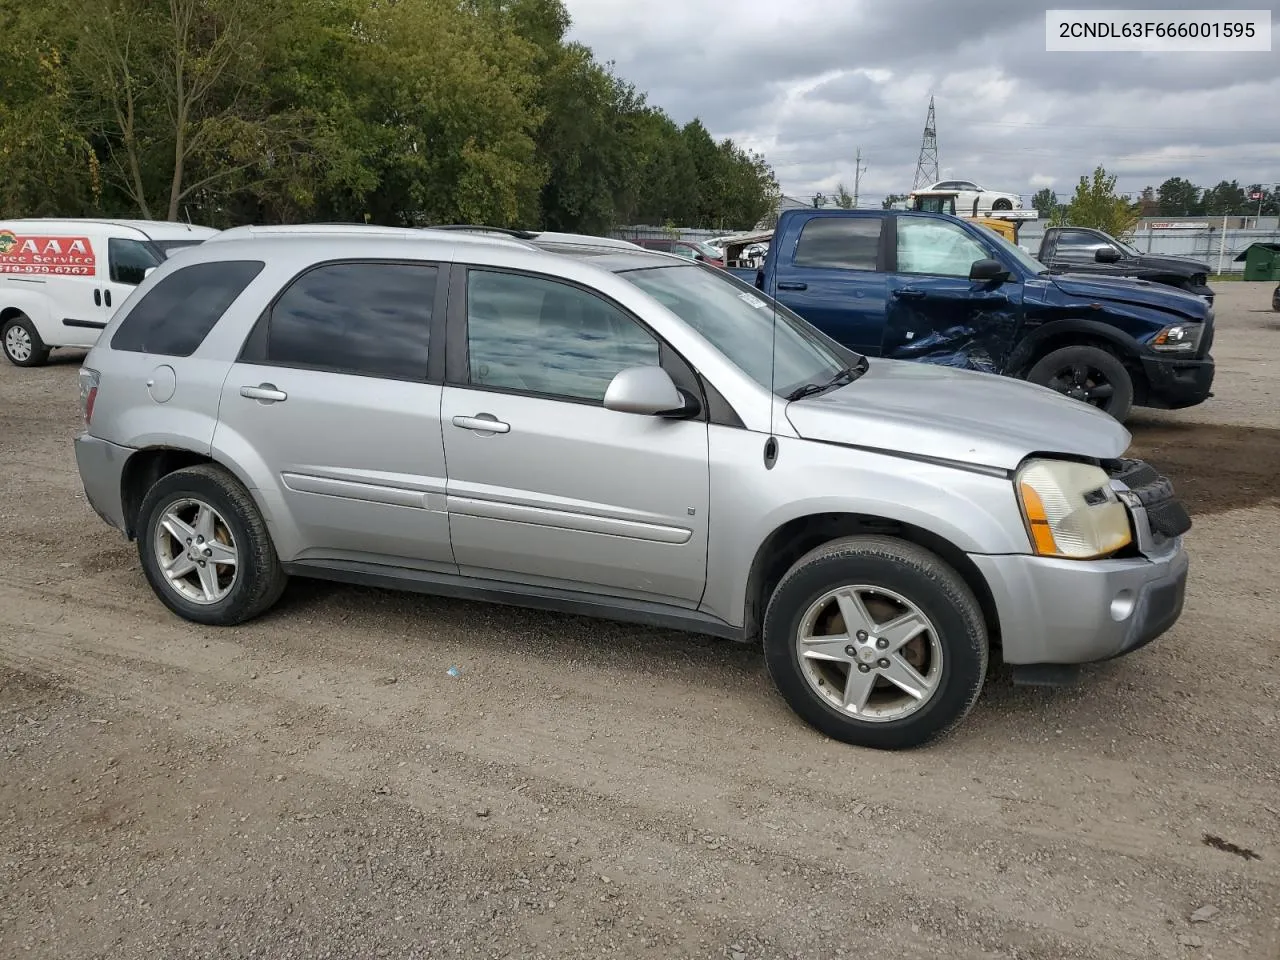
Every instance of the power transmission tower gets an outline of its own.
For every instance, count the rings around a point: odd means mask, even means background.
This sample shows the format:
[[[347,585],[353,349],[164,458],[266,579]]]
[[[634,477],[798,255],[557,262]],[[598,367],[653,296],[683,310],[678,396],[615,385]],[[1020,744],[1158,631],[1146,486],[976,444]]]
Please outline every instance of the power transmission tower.
[[[860,155],[860,147],[856,153],[855,168],[855,181],[853,195],[853,208],[857,210],[861,176],[865,169],[861,162]]]
[[[931,95],[928,109],[928,113],[923,135],[913,190],[919,189],[923,186],[928,186],[938,181],[939,172],[934,99]]]

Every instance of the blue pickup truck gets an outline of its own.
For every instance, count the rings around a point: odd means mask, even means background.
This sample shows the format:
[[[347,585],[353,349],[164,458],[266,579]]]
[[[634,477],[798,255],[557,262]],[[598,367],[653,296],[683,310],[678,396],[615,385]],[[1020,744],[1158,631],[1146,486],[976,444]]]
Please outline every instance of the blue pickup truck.
[[[1160,284],[1125,278],[1049,273],[1044,265],[985,226],[944,214],[903,211],[821,210],[784,210],[760,269],[730,268],[730,272],[763,290],[843,345],[865,355],[937,363],[1021,378],[1052,388],[1100,408],[1123,422],[1134,405],[1169,409],[1193,406],[1210,397],[1215,365],[1210,353],[1213,337],[1213,310],[1204,298]]]

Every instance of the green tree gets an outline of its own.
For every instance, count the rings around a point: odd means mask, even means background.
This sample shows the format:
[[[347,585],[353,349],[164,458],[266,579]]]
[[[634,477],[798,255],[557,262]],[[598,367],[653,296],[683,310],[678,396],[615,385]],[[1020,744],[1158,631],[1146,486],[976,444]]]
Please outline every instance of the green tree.
[[[895,204],[908,200],[908,195],[895,193],[886,195],[882,201],[882,209],[888,210],[893,208]]]
[[[1035,193],[1031,204],[1032,208],[1038,211],[1041,219],[1052,221],[1058,214],[1058,210],[1061,205],[1058,201],[1055,192],[1049,187],[1044,187]]]
[[[843,209],[854,209],[854,198],[843,183],[838,183],[836,189],[835,195],[833,198],[835,205]]]
[[[1163,182],[1157,190],[1159,215],[1174,217],[1202,215],[1204,211],[1200,188],[1184,178],[1172,177]]]
[[[1204,213],[1210,216],[1219,216],[1242,215],[1251,211],[1244,188],[1236,180],[1228,181],[1224,180],[1206,191],[1203,198]],[[1256,204],[1252,209],[1256,210]]]
[[[1119,238],[1131,235],[1138,218],[1138,206],[1115,192],[1116,176],[1107,174],[1103,166],[1097,166],[1091,177],[1081,177],[1073,197],[1067,207],[1066,216],[1069,224],[1099,229]]]

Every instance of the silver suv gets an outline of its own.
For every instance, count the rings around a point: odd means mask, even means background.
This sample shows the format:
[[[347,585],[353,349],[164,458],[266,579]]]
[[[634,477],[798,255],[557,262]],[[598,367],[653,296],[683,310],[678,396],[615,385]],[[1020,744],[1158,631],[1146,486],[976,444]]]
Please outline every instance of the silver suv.
[[[201,624],[234,625],[267,611],[291,574],[560,610],[761,643],[779,692],[808,723],[839,740],[885,749],[917,745],[952,727],[972,709],[994,655],[1023,683],[1066,682],[1082,663],[1123,655],[1165,632],[1181,614],[1188,563],[1181,536],[1191,523],[1163,477],[1124,455],[1130,435],[1106,414],[1042,387],[1002,377],[855,355],[727,272],[658,253],[443,230],[363,234],[358,230],[309,235],[304,230],[208,243],[178,252],[141,284],[108,325],[80,373],[85,431],[74,444],[87,498],[105,521],[136,541],[145,574],[162,603]]]

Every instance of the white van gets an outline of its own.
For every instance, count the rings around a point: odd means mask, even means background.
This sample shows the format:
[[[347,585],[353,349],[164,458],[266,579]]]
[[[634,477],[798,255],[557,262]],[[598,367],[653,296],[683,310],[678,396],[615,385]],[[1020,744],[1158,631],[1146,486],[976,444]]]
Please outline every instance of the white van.
[[[94,346],[102,329],[143,278],[167,256],[161,244],[196,244],[219,231],[184,224],[146,221],[49,218],[0,220],[0,347],[12,364],[35,367],[46,362],[52,347],[88,348]]]

